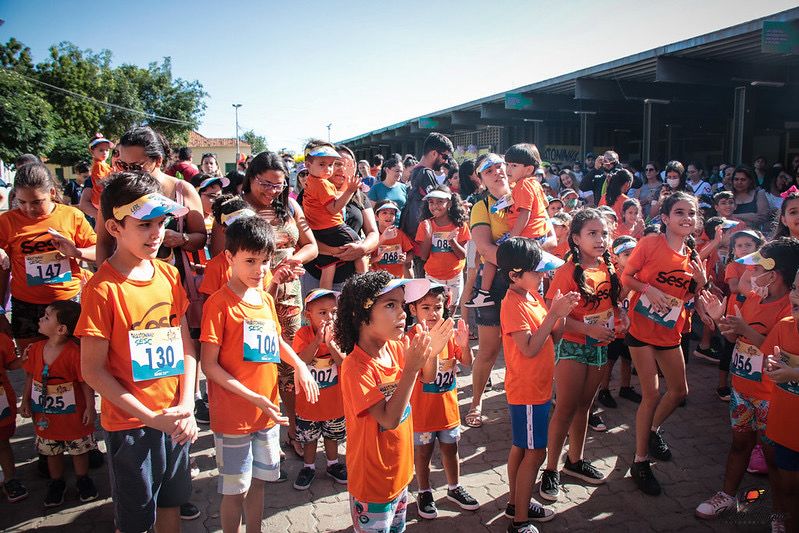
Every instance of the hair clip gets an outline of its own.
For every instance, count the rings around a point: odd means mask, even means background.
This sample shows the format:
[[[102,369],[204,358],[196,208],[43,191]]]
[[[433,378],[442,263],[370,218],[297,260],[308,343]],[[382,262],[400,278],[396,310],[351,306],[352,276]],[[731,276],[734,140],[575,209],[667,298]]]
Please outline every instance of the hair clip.
[[[512,268],[511,270],[514,272],[522,272],[522,268]]]
[[[363,303],[363,309],[369,309],[370,307],[374,305],[374,300],[370,298],[367,298]]]

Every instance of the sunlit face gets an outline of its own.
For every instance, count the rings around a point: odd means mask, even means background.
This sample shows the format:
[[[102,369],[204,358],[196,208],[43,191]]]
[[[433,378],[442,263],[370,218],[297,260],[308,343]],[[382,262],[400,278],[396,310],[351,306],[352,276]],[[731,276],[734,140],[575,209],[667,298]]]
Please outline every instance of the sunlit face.
[[[44,315],[38,320],[38,329],[39,333],[49,338],[62,334],[66,334],[66,327],[62,325],[58,322],[55,310],[50,306],[46,307]],[[63,328],[63,333],[60,332],[60,328]]]
[[[560,175],[560,177],[561,183],[564,188],[568,188],[569,189],[573,188],[574,182],[571,176],[572,175],[566,174],[568,173],[564,173]]]
[[[334,321],[336,316],[337,305],[337,301],[333,294],[315,299],[306,306],[305,313],[311,326],[314,331],[318,331],[323,324]]]
[[[672,207],[670,213],[666,215],[662,215],[662,221],[670,231],[679,236],[686,237],[695,231],[697,222],[697,209],[694,203],[684,200],[679,200]]]
[[[215,175],[219,169],[218,163],[215,156],[207,156],[202,159],[201,166],[201,171],[206,174]]]
[[[111,146],[107,143],[100,143],[91,149],[92,158],[96,161],[107,161],[111,150]]]
[[[53,199],[55,195],[55,189],[44,190],[20,187],[15,189],[15,198],[17,207],[22,214],[31,219],[38,219],[47,216],[54,210],[55,206]]]
[[[105,221],[106,229],[116,240],[117,249],[125,251],[134,257],[143,260],[154,259],[163,240],[166,227],[171,217],[162,216],[149,220],[139,220],[127,215],[121,222],[113,219]]]
[[[506,174],[506,169],[504,164],[498,164],[492,166],[480,173],[480,178],[490,194],[497,198],[499,198],[510,192],[508,181]]]
[[[333,174],[333,167],[338,158],[326,156],[324,157],[319,156],[315,157],[308,157],[305,162],[307,168],[312,176],[323,179],[329,179]]]
[[[716,205],[716,210],[718,215],[725,218],[731,216],[734,212],[736,208],[736,203],[734,199],[726,198],[721,198]]]
[[[624,218],[624,224],[630,226],[634,225],[640,215],[640,210],[638,206],[632,205],[625,210],[623,214]]]
[[[753,238],[749,237],[742,236],[735,239],[733,251],[734,257],[738,259],[755,252],[757,248],[757,244]]]
[[[390,340],[400,340],[404,335],[406,320],[407,316],[403,309],[404,297],[404,289],[400,286],[377,298],[370,310],[369,322],[360,325],[360,337],[367,336],[384,342]]]
[[[385,227],[393,225],[396,219],[397,211],[391,208],[385,208],[378,211],[376,215],[377,219],[381,226]]]
[[[521,273],[511,272],[510,274],[510,278],[514,286],[518,287],[531,294],[538,291],[541,285],[544,274],[540,272],[526,271]]]
[[[627,250],[616,256],[617,260],[617,264],[620,269],[624,269],[629,258],[634,250],[630,249],[632,250]]]
[[[515,183],[522,179],[523,179],[532,175],[534,171],[534,167],[529,165],[527,166],[517,163],[506,163],[506,172],[509,182]],[[485,175],[487,170],[482,173]],[[493,165],[497,167],[501,165]]]
[[[334,166],[333,174],[330,180],[337,188],[341,189],[344,185],[347,178],[355,175],[356,163],[349,154],[345,152],[340,153],[341,157],[335,161]]]
[[[126,146],[120,145],[117,147],[119,154],[118,158],[114,162],[116,171],[120,172],[133,171],[133,172],[140,171],[152,174],[161,166],[162,159],[158,158],[154,160],[148,157],[143,147],[139,146]]]
[[[554,227],[555,234],[558,241],[558,243],[564,242],[568,237],[569,230],[568,226],[561,225],[559,224],[555,224]]]
[[[577,233],[572,232],[572,238],[576,246],[579,248],[581,256],[589,257],[594,259],[602,256],[608,248],[610,239],[610,233],[604,219],[600,218],[586,221]]]
[[[449,209],[451,204],[450,200],[447,200],[439,198],[429,198],[428,201],[429,208],[431,213],[434,218],[439,218],[447,215]]]
[[[429,293],[421,299],[409,305],[412,316],[416,318],[417,323],[423,324],[430,328],[443,317],[446,301],[445,303],[446,294],[437,294]]]
[[[248,288],[255,288],[263,286],[263,280],[270,267],[270,263],[271,255],[266,250],[258,251],[240,250],[232,255],[229,250],[225,250],[226,257],[231,267],[231,276],[239,281]]]
[[[390,168],[385,168],[385,175],[386,173],[385,181],[386,181],[392,184],[400,180],[403,172],[403,167],[401,163],[400,163]]]
[[[200,192],[200,196],[204,213],[207,216],[211,214],[211,207],[214,201],[222,195],[222,186],[217,182],[215,182],[205,188]]]
[[[550,218],[556,214],[562,211],[564,207],[562,202],[558,200],[554,200],[549,203],[546,210],[548,214],[549,214]]]
[[[784,207],[784,214],[780,216],[781,223],[787,227],[791,236],[799,237],[799,199],[786,200]]]
[[[250,191],[255,203],[259,204],[264,207],[271,206],[275,198],[280,195],[286,186],[286,178],[283,171],[269,169],[253,177],[250,182]]]

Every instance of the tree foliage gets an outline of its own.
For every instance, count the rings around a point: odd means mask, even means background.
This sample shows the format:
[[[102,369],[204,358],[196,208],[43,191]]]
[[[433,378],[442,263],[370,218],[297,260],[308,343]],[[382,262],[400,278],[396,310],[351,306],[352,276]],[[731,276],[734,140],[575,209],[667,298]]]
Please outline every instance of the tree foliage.
[[[267,145],[265,137],[258,135],[252,130],[248,130],[240,135],[241,140],[247,143],[251,146],[252,154],[257,154],[267,150]]]
[[[189,132],[197,127],[206,107],[204,100],[207,95],[199,81],[189,81],[173,77],[170,58],[141,67],[128,64],[112,66],[112,54],[108,49],[97,52],[81,49],[68,41],[50,47],[48,57],[34,66],[29,49],[12,37],[6,44],[0,43],[0,64],[4,70],[0,75],[3,111],[0,153],[16,155],[25,152],[34,152],[58,164],[71,165],[88,156],[87,148],[89,139],[97,132],[102,132],[107,138],[116,139],[134,125],[150,125],[165,135],[170,142],[183,145],[187,141]]]

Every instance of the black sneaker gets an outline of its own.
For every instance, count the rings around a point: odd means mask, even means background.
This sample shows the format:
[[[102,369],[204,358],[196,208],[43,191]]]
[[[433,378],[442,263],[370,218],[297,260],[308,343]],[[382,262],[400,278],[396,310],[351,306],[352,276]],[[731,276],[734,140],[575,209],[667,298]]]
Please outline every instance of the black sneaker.
[[[543,470],[539,491],[541,497],[548,501],[555,502],[558,500],[560,491],[559,487],[560,483],[558,472]]]
[[[579,479],[591,484],[597,485],[605,483],[606,479],[598,469],[585,460],[580,460],[575,463],[571,463],[567,456],[562,472],[565,474]]]
[[[348,484],[347,470],[346,465],[340,463],[336,463],[327,467],[327,474],[332,478],[339,484]]]
[[[616,408],[618,407],[617,403],[613,397],[608,389],[601,389],[598,394],[597,399],[604,407],[611,408]]]
[[[457,504],[461,509],[472,511],[479,509],[480,506],[476,499],[475,499],[469,494],[466,491],[462,486],[458,485],[455,489],[448,489],[447,494],[447,499]]]
[[[201,399],[196,399],[195,402],[194,416],[197,423],[200,424],[206,425],[210,424],[210,415],[208,407],[205,401]]]
[[[721,388],[717,388],[716,393],[718,397],[721,401],[728,402],[730,401],[731,394],[731,390],[730,387],[719,387]]]
[[[180,516],[181,520],[186,520],[188,521],[197,519],[201,515],[200,511],[197,506],[189,502],[180,505]]]
[[[635,403],[639,403],[642,401],[642,397],[634,388],[630,386],[631,387],[621,387],[619,390],[619,397],[626,399]]]
[[[95,500],[100,496],[97,489],[91,478],[87,476],[77,478],[77,487],[80,501],[84,503]]]
[[[660,495],[661,491],[660,485],[652,472],[649,459],[639,462],[633,462],[630,469],[631,476],[639,489],[645,494],[653,496]]]
[[[18,479],[10,479],[3,484],[3,489],[9,502],[14,503],[22,500],[28,497],[29,494],[27,489]]]
[[[598,413],[591,413],[589,416],[588,424],[591,429],[598,432],[604,432],[608,429],[601,417]]]
[[[718,353],[710,347],[704,348],[697,347],[693,353],[694,356],[705,360],[714,363],[719,363],[720,357]]]
[[[104,463],[105,457],[103,453],[98,449],[93,449],[88,452],[89,469],[95,469],[100,468]]]
[[[50,480],[44,503],[44,507],[56,507],[62,505],[64,501],[64,497],[66,490],[66,484],[62,479]]]
[[[293,485],[295,489],[300,490],[307,490],[310,486],[315,476],[315,469],[308,467],[303,467],[299,472],[297,476],[296,480]]]
[[[528,520],[539,522],[548,522],[555,518],[555,513],[553,510],[544,507],[534,500],[530,502],[528,509]],[[509,502],[506,507],[505,514],[506,517],[512,520],[515,516],[515,505]]]
[[[416,498],[419,517],[426,519],[435,519],[437,516],[437,510],[432,492],[430,491],[424,491],[418,493]]]
[[[539,533],[539,531],[530,520],[522,523],[518,523],[511,521],[506,530],[509,533]]]
[[[286,472],[282,469],[280,469],[278,479],[269,481],[266,482],[271,483],[275,484],[285,482],[288,480],[288,476]]]
[[[668,461],[673,457],[668,445],[662,437],[659,431],[657,432],[650,430],[649,441],[649,453],[656,459],[662,461]]]

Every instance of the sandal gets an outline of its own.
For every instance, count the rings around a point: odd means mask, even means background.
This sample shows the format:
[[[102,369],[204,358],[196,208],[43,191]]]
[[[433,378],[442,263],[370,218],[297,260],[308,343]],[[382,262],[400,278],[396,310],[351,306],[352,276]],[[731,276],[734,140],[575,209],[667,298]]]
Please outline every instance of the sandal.
[[[465,417],[465,425],[472,428],[478,428],[482,426],[483,422],[481,411],[480,407],[475,407],[470,409]]]
[[[286,446],[290,447],[299,458],[304,458],[304,450],[302,445],[295,439],[297,438],[287,435],[287,440],[285,444]]]

